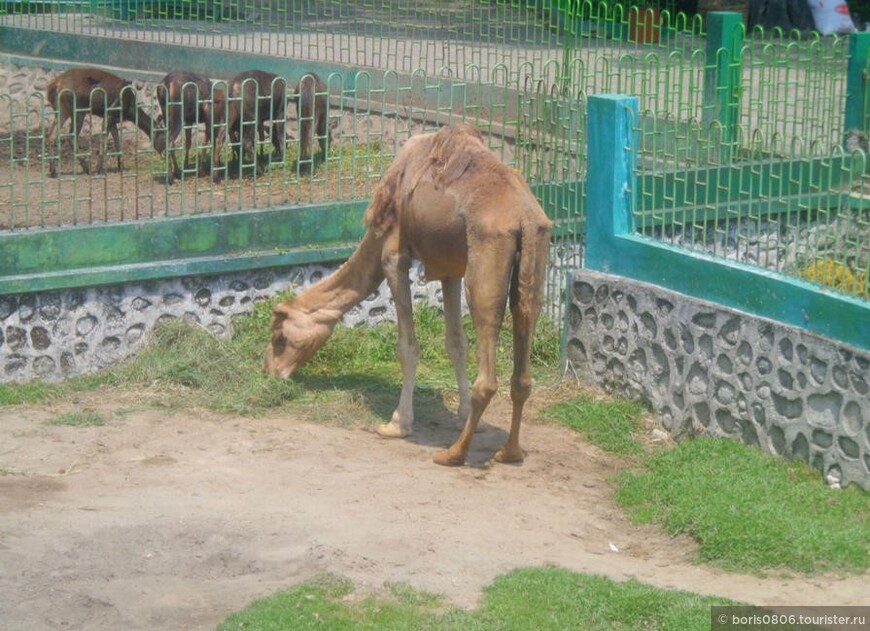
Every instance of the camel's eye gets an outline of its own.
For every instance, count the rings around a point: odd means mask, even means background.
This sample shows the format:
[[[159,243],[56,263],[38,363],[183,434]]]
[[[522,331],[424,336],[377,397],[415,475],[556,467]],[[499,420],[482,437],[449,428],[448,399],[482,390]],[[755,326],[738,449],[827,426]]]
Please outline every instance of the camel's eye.
[[[283,333],[279,333],[273,337],[272,342],[273,353],[276,355],[281,355],[284,351],[286,347],[287,342],[286,338]]]

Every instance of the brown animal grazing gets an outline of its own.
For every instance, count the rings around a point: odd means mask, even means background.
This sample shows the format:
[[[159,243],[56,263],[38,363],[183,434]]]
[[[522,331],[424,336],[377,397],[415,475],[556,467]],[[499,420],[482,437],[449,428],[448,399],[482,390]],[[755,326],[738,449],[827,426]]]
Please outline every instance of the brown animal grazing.
[[[279,162],[283,158],[285,117],[287,94],[286,80],[274,74],[258,70],[253,70],[239,73],[229,81],[227,89],[226,124],[219,132],[214,155],[218,156],[224,138],[228,136],[235,149],[241,139],[241,153],[244,166],[255,163],[255,131],[262,141],[266,122],[270,123],[272,142],[276,152],[276,158]],[[215,116],[213,124],[218,125],[221,120]]]
[[[496,355],[498,335],[507,302],[512,313],[514,366],[511,380],[512,418],[509,440],[494,457],[499,462],[522,462],[519,434],[523,407],[531,391],[530,362],[532,338],[543,299],[551,223],[523,179],[488,150],[478,130],[465,123],[409,139],[382,179],[365,214],[366,234],[353,256],[334,273],[273,310],[271,339],[265,352],[264,371],[288,378],[326,342],[342,315],[373,292],[385,277],[390,287],[398,316],[398,354],[404,378],[400,398],[390,422],[378,426],[379,435],[399,438],[412,433],[414,381],[419,350],[413,323],[409,270],[412,258],[422,261],[427,279],[442,281],[448,353],[453,363],[459,389],[459,417],[465,426],[454,445],[434,456],[435,463],[454,466],[464,464],[477,424],[497,388]],[[477,337],[478,376],[470,392],[466,372],[467,340],[462,329],[460,307],[462,277]]]
[[[212,82],[207,78],[194,73],[183,71],[170,71],[156,87],[157,98],[168,129],[168,144],[174,143],[183,128],[185,140],[184,151],[184,169],[189,170],[189,154],[192,142],[192,131],[200,124],[204,125],[206,142],[213,143],[212,117],[217,108],[222,116],[224,105],[222,101],[223,93],[219,91],[213,96],[212,91]],[[170,170],[168,181],[171,185],[175,178],[181,175],[175,152],[170,152]],[[219,102],[216,107],[215,98]]]
[[[316,134],[320,147],[323,159],[325,159],[327,150],[327,126],[329,99],[326,86],[316,73],[307,73],[293,90],[291,98],[296,104],[300,133],[299,163],[311,162],[312,156],[312,146],[314,139],[312,132]]]
[[[137,105],[136,94],[131,82],[97,68],[76,68],[64,72],[53,79],[46,88],[47,102],[56,112],[46,136],[47,147],[56,147],[57,134],[68,119],[72,119],[72,134],[76,139],[80,134],[85,115],[89,113],[103,118],[107,131],[112,137],[118,156],[118,171],[123,170],[122,150],[119,136],[118,123],[126,121],[133,122],[147,135],[152,138],[153,119]],[[156,150],[162,154],[166,146],[166,134],[158,130],[153,133],[153,143]],[[49,161],[50,175],[56,177],[60,156]],[[85,174],[90,171],[87,157],[81,156],[80,161]],[[97,171],[103,173],[103,154],[99,152]],[[71,143],[73,139],[65,138]]]

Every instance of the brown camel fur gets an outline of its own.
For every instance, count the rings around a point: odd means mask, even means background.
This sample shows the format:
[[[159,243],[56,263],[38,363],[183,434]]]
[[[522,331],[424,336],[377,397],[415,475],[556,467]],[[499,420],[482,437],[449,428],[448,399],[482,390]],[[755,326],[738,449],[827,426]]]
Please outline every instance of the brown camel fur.
[[[409,274],[412,258],[423,262],[427,280],[441,280],[443,288],[447,349],[453,363],[459,389],[459,420],[465,424],[454,445],[434,455],[435,463],[456,466],[464,464],[477,423],[497,389],[496,347],[507,302],[510,306],[513,324],[512,422],[508,441],[494,457],[498,462],[522,462],[519,438],[522,410],[531,390],[530,359],[532,338],[542,305],[551,223],[523,179],[488,150],[477,128],[462,123],[410,139],[384,175],[365,214],[366,234],[355,253],[334,273],[291,300],[276,306],[273,312],[272,337],[265,354],[264,371],[288,378],[326,342],[342,315],[373,292],[385,277],[391,290],[398,318],[397,350],[404,378],[399,402],[390,422],[378,426],[379,435],[399,438],[412,433],[414,381],[420,349],[414,331]],[[467,340],[460,322],[461,279],[465,277],[467,300],[477,337],[477,361],[479,374],[470,392],[466,373]]]

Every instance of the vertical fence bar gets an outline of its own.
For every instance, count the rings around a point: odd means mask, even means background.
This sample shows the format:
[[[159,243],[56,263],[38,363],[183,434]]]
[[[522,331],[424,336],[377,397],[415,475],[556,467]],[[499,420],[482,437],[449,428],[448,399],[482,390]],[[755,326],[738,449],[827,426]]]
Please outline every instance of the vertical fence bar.
[[[587,268],[608,272],[611,253],[610,245],[614,236],[626,234],[632,229],[632,197],[635,186],[636,175],[634,167],[634,122],[637,118],[638,98],[619,95],[594,95],[588,97],[588,155],[586,221],[586,247],[585,256]]]
[[[849,35],[849,52],[847,70],[847,91],[845,108],[844,129],[847,136],[856,130],[865,134],[869,131],[866,116],[868,79],[868,59],[870,59],[870,32],[856,32]]]
[[[742,24],[742,15],[737,12],[726,12],[711,12],[707,14],[707,32],[705,86],[704,125],[708,127],[714,121],[719,121],[722,126],[722,143],[721,159],[724,164],[730,163],[734,143],[739,136],[737,128],[740,118],[742,85],[743,29],[738,27]]]

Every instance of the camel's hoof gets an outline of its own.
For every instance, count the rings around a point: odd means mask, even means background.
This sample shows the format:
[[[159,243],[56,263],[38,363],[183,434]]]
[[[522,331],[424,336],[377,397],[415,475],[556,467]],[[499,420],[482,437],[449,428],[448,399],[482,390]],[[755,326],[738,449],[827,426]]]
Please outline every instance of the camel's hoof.
[[[494,455],[495,461],[506,464],[515,464],[522,463],[524,459],[523,451],[520,448],[515,451],[509,451],[505,446]]]
[[[449,466],[454,467],[463,466],[465,462],[465,457],[451,454],[449,448],[436,453],[433,458],[434,463],[444,466]]]
[[[411,435],[412,431],[411,428],[406,428],[395,422],[388,423],[384,423],[379,425],[376,430],[378,435],[388,438],[402,438]]]

